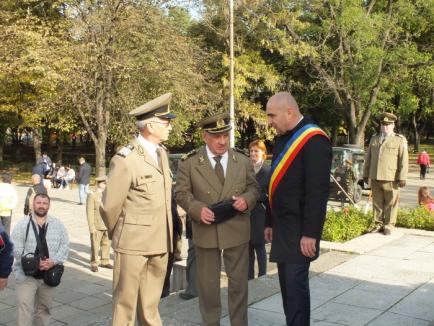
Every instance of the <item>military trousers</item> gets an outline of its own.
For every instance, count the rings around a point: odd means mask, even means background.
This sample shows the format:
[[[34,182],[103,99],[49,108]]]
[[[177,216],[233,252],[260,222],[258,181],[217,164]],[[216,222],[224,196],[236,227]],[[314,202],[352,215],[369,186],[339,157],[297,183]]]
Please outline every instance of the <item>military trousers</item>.
[[[204,326],[220,326],[221,313],[220,286],[221,258],[223,254],[223,259],[226,273],[228,277],[228,304],[230,321],[231,325],[244,326],[248,325],[247,311],[248,295],[248,242],[238,246],[221,250],[217,248],[209,248],[195,247],[196,253],[198,282],[199,306]]]
[[[113,279],[113,326],[135,326],[136,312],[139,317],[139,324],[143,326],[161,326],[162,322],[159,314],[158,307],[162,291],[165,278],[168,260],[168,254],[152,255],[148,256],[138,255],[132,255],[115,252]]]
[[[96,232],[91,234],[91,266],[97,267],[101,264],[106,265],[110,263],[110,242],[108,236],[108,232],[103,230],[96,230]],[[100,250],[101,252],[101,260],[100,257]]]
[[[384,227],[394,227],[396,222],[398,210],[399,200],[399,187],[397,181],[391,181],[371,180],[371,185],[373,204],[373,212],[375,224]]]

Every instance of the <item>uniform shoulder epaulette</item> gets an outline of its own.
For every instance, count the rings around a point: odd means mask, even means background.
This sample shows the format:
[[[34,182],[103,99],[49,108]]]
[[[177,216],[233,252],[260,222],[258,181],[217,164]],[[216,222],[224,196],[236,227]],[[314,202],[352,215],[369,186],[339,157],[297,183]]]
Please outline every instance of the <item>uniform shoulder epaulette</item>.
[[[134,148],[135,147],[131,144],[129,144],[125,146],[120,149],[116,154],[117,155],[124,157],[128,156]]]
[[[191,156],[195,154],[200,150],[196,149],[193,149],[193,150],[187,153],[182,156],[181,160],[184,161]]]
[[[166,148],[163,144],[159,144],[158,146],[163,149],[163,150],[167,152],[167,146]]]
[[[232,149],[235,150],[235,151],[240,153],[248,157],[249,157],[249,153],[247,149],[243,149],[235,147]]]
[[[401,134],[395,133],[395,135],[404,139],[406,139],[406,137],[405,136]]]

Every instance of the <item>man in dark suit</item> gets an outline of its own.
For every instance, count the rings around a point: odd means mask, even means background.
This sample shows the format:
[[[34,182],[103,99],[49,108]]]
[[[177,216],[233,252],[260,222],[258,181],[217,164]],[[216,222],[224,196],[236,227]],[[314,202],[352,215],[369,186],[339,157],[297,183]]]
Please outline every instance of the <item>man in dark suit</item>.
[[[78,161],[79,161],[80,166],[78,174],[76,177],[76,180],[79,186],[79,205],[83,205],[86,201],[87,196],[89,192],[89,184],[91,172],[91,166],[85,161],[84,157],[80,157]]]
[[[287,325],[302,326],[310,324],[310,296],[308,275],[310,263],[319,256],[319,245],[326,212],[329,189],[329,178],[332,155],[330,141],[323,131],[306,120],[300,112],[297,103],[289,92],[281,92],[271,97],[267,104],[266,110],[269,125],[275,129],[278,135],[275,140],[269,190],[269,200],[271,216],[267,221],[267,226],[264,233],[267,241],[273,241],[269,260],[277,263],[283,304]],[[278,163],[287,162],[284,166]],[[306,142],[297,142],[301,140]]]
[[[176,201],[186,212],[192,220],[193,232],[193,241],[195,246],[197,263],[197,280],[199,299],[199,306],[203,321],[203,325],[210,326],[220,325],[221,312],[220,289],[221,256],[223,255],[225,270],[229,278],[228,291],[228,304],[231,325],[247,326],[248,252],[248,244],[250,236],[250,210],[255,206],[259,191],[252,166],[247,156],[229,148],[229,133],[230,127],[228,114],[221,114],[202,120],[199,124],[203,131],[202,135],[206,145],[188,155],[180,162],[177,175],[176,194]],[[233,214],[230,219],[217,223],[221,215],[211,205],[224,202],[228,203],[228,208]]]

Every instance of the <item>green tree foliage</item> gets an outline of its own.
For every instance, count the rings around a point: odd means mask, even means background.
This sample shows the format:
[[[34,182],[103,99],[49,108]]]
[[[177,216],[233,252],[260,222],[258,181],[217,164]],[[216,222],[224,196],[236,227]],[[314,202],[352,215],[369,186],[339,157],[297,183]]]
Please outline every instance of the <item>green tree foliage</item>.
[[[278,71],[287,77],[290,88],[295,89],[295,93],[306,94],[313,99],[333,98],[333,108],[322,108],[333,111],[337,109],[349,130],[351,142],[363,144],[365,129],[371,115],[387,109],[389,105],[384,105],[390,95],[385,93],[385,86],[396,71],[411,64],[427,64],[430,57],[415,46],[415,36],[411,30],[412,24],[407,21],[412,17],[419,17],[420,22],[415,22],[416,25],[427,25],[428,19],[433,20],[431,7],[423,1],[391,0],[383,1],[329,0],[299,1],[276,0],[272,1],[253,1],[246,4],[248,18],[252,23],[252,29],[265,49],[275,58],[273,65],[282,68]],[[297,74],[300,69],[304,70],[302,74]]]
[[[66,76],[65,70],[68,61],[63,50],[61,5],[56,1],[40,1],[20,0],[18,1],[5,1],[0,3],[0,35],[2,46],[0,50],[0,112],[14,112],[23,119],[20,127],[33,130],[35,143],[36,160],[40,154],[39,130],[43,127],[53,128],[59,130],[70,130],[72,119],[66,119],[61,115],[57,114],[57,108],[62,105],[63,86]]]
[[[169,91],[174,94],[172,109],[178,113],[178,118],[170,145],[182,145],[186,140],[183,135],[200,106],[201,101],[206,97],[201,76],[196,66],[197,49],[184,34],[188,20],[185,12],[172,8],[168,14],[163,8],[155,5],[150,1],[119,0],[115,1],[80,1],[70,1],[67,14],[71,23],[71,47],[70,52],[72,63],[68,86],[71,107],[77,111],[95,145],[98,174],[104,173],[105,161],[105,146],[108,138],[115,144],[126,144],[135,130],[127,112],[153,98]]]

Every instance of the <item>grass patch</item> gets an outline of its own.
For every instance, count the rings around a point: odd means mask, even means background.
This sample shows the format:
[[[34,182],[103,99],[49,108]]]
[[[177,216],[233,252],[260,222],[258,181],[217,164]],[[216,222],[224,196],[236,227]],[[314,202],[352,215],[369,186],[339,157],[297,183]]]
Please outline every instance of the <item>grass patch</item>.
[[[408,209],[406,208],[399,210],[398,215],[396,226],[407,228],[416,229],[421,229],[425,230],[434,231],[434,214],[429,212],[428,210],[423,207],[416,207],[418,208]]]
[[[354,207],[350,206],[336,212],[331,210],[327,212],[322,238],[324,240],[335,242],[344,242],[350,240],[368,232],[373,226],[374,222],[372,212],[366,214]],[[399,210],[397,220],[396,226],[405,228],[426,230],[430,231],[434,231],[434,214],[429,212],[423,207],[419,207],[415,208],[403,208]]]
[[[357,237],[367,232],[372,227],[373,221],[372,213],[365,214],[361,211],[353,206],[348,206],[339,211],[328,210],[326,220],[324,226],[322,238],[324,240],[336,242],[344,242]]]

